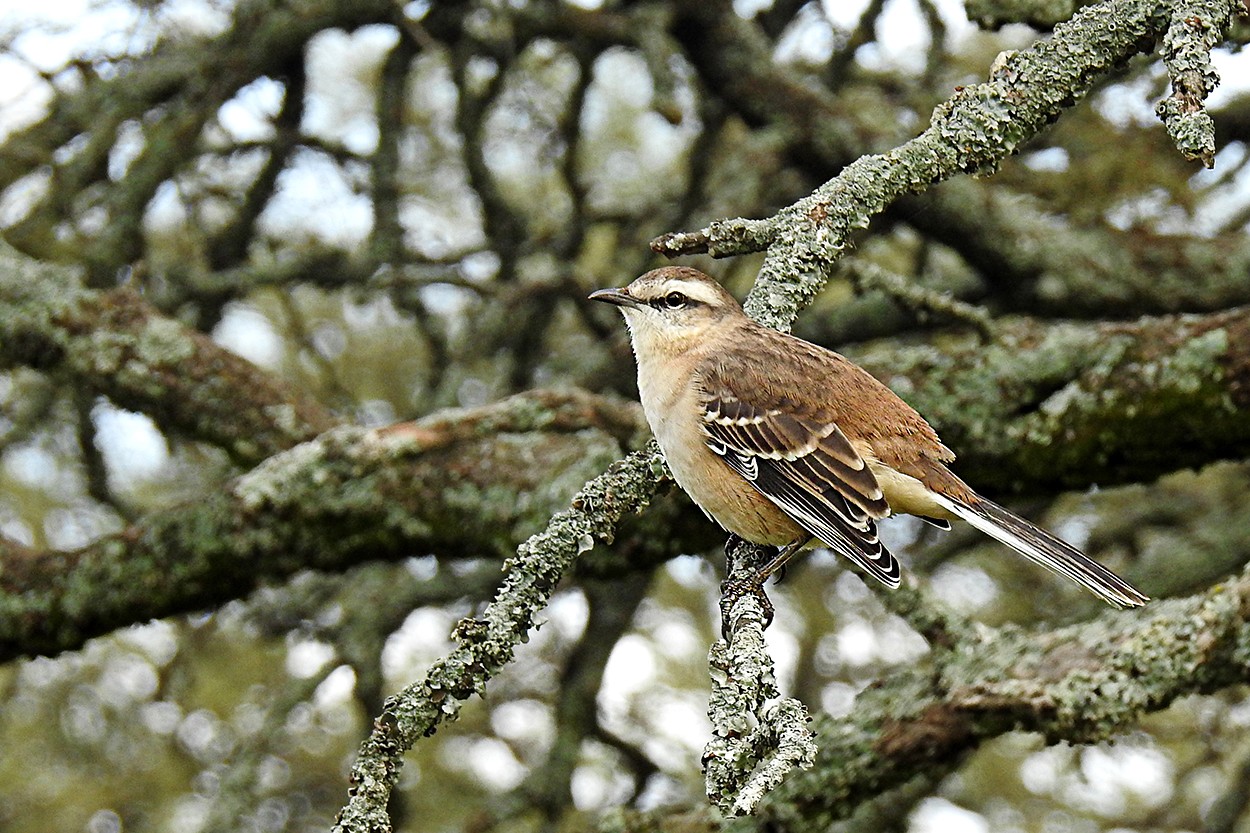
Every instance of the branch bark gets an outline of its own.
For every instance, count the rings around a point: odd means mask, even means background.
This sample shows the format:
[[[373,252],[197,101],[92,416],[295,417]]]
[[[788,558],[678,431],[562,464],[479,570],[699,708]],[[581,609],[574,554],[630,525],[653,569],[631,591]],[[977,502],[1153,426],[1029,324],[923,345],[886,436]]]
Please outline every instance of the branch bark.
[[[260,583],[309,569],[340,570],[367,560],[397,559],[432,551],[446,557],[501,557],[513,551],[517,541],[543,524],[591,474],[608,466],[641,428],[636,408],[582,393],[555,393],[539,391],[475,410],[439,413],[421,421],[374,431],[341,427],[269,460],[209,499],[160,513],[75,552],[35,552],[13,547],[0,572],[0,660],[77,648],[87,639],[127,625],[219,604],[254,590]],[[666,545],[684,537],[668,534]]]
[[[1128,59],[1153,46],[1167,34],[1171,53],[1178,50],[1179,28],[1163,28],[1157,4],[1146,0],[1120,0],[1087,6],[1055,29],[1053,36],[1019,52],[1002,54],[984,83],[960,88],[934,111],[929,127],[915,138],[886,153],[860,157],[820,188],[767,220],[723,220],[675,241],[668,235],[654,242],[655,251],[669,255],[706,252],[718,257],[767,250],[761,273],[745,306],[749,314],[768,325],[787,329],[796,313],[822,289],[832,265],[846,251],[851,233],[904,194],[923,192],[933,184],[961,173],[988,173],[1090,90],[1094,83]],[[748,32],[741,21],[730,21],[710,4],[689,3],[683,32],[697,44],[710,40],[712,50],[724,52],[724,43],[753,44],[755,53],[763,53],[760,34]],[[1202,44],[1223,33],[1242,6],[1227,1],[1202,18]],[[715,70],[719,79],[746,63],[762,66],[761,54],[735,57],[732,67]],[[815,123],[816,117],[806,112],[803,118]],[[825,147],[840,145],[839,136]]]
[[[474,694],[481,694],[490,678],[512,659],[516,646],[525,640],[537,612],[545,607],[559,580],[579,555],[594,548],[596,540],[611,542],[621,518],[639,511],[653,498],[657,472],[664,467],[657,448],[652,443],[646,450],[633,453],[587,484],[574,499],[571,508],[552,517],[546,528],[518,547],[516,557],[509,562],[507,578],[480,618],[462,620],[453,635],[458,645],[449,655],[435,662],[425,677],[388,700],[352,768],[350,797],[334,829],[338,833],[389,833],[391,825],[386,808],[403,763],[403,754],[421,738],[433,734],[444,720],[456,718],[462,703]]]
[[[1093,621],[1055,631],[1002,629],[964,640],[916,668],[902,670],[858,696],[853,713],[844,719],[816,718],[819,752],[814,768],[792,777],[764,802],[758,815],[738,828],[797,832],[824,829],[830,819],[846,817],[868,796],[921,775],[950,770],[983,741],[1012,730],[1040,732],[1051,742],[1086,743],[1105,740],[1133,726],[1144,713],[1164,708],[1181,696],[1214,691],[1250,678],[1250,570],[1195,597],[1156,603],[1136,613],[1111,612]]]
[[[1026,198],[966,178],[953,178],[922,194],[900,193],[886,212],[892,219],[910,224],[958,252],[995,287],[999,303],[1007,308],[1060,313],[1066,316],[1103,316],[1111,306],[1121,315],[1210,310],[1250,301],[1250,284],[1243,279],[1250,260],[1250,241],[1239,232],[1206,239],[1118,231],[1108,228],[1093,232],[1073,229]],[[747,22],[731,14],[715,14],[715,4],[689,3],[675,31],[706,84],[752,123],[779,128],[788,139],[795,162],[822,178],[895,139],[894,122],[845,103],[772,60],[771,44]],[[998,102],[1009,114],[1034,82],[1050,85],[1044,59],[1034,76],[1017,68],[1022,60],[1046,57],[1042,52],[1098,55],[1094,33],[1112,24],[1123,37],[1118,55],[1101,53],[1105,70],[1154,43],[1128,37],[1126,14],[1140,32],[1153,5],[1115,2],[1092,5],[1051,39],[1014,55],[987,83],[963,90],[964,100],[983,96],[986,106]],[[713,249],[704,235],[682,251],[709,251],[718,257],[767,245],[769,235],[757,233]],[[882,188],[869,177],[853,177],[845,186],[853,194],[876,194]],[[1089,85],[1089,81],[1067,89],[1071,99],[1051,102],[1054,107],[1073,103]],[[1157,40],[1164,33],[1152,27],[1148,36]],[[915,184],[923,191],[931,182],[923,179]],[[1022,136],[1004,154],[1025,143]]]
[[[82,389],[110,398],[118,406],[148,414],[166,432],[186,435],[224,448],[238,464],[253,464],[314,437],[336,424],[338,420],[320,403],[150,306],[139,294],[125,287],[104,292],[85,288],[73,268],[37,263],[0,241],[0,363],[60,371]]]

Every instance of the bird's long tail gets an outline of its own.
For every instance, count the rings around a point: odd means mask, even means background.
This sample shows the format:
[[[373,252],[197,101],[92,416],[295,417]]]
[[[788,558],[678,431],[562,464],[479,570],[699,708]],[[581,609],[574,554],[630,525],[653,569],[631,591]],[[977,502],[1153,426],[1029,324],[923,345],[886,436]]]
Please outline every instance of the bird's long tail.
[[[1139,607],[1150,599],[1105,567],[1089,558],[1078,549],[993,502],[983,498],[967,503],[944,496],[938,496],[939,502],[951,512],[981,531],[1014,549],[1031,560],[1083,586],[1112,606],[1119,608]]]

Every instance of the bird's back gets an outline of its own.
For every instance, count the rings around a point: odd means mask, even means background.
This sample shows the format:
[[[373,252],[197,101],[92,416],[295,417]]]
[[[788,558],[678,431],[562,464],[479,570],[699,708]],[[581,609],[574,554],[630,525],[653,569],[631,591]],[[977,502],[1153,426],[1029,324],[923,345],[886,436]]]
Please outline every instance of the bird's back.
[[[939,480],[942,484],[959,492],[968,488],[944,467],[955,458],[925,419],[884,384],[836,352],[744,319],[734,337],[735,350],[706,354],[700,363],[704,389],[722,388],[763,408],[774,409],[824,423],[835,423],[865,457],[927,482]]]

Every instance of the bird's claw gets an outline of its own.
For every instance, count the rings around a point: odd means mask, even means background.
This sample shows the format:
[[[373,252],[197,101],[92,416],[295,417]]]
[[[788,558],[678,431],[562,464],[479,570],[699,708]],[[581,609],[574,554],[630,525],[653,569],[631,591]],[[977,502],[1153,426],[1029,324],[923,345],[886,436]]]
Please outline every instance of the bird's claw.
[[[722,583],[720,604],[722,637],[728,642],[735,630],[736,622],[732,617],[733,609],[739,600],[749,595],[755,596],[763,617],[763,628],[767,629],[773,620],[775,609],[765,592],[762,582],[758,576],[747,578],[728,579]]]

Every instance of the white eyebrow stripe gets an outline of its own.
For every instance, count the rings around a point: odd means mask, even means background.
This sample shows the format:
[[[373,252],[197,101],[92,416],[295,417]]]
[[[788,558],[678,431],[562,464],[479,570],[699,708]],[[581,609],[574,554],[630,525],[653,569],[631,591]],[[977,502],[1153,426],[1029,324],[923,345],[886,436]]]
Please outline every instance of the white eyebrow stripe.
[[[696,282],[669,279],[657,284],[641,287],[642,291],[634,293],[638,299],[644,303],[650,304],[659,301],[669,294],[675,292],[683,294],[693,301],[708,305],[716,305],[720,300],[718,295],[710,288]]]

